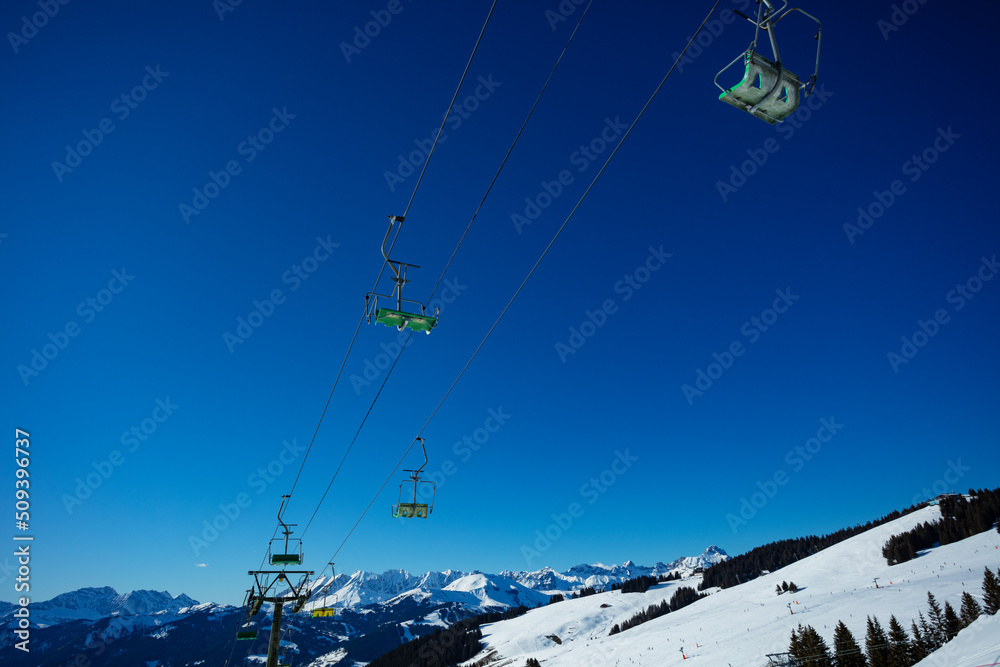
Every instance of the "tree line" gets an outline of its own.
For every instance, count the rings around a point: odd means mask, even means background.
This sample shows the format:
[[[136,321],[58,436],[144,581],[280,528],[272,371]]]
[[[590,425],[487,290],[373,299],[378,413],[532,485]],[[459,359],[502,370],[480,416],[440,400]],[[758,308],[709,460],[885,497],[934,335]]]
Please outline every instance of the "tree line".
[[[713,587],[727,588],[757,578],[764,569],[772,572],[835,544],[924,507],[926,503],[911,506],[901,511],[894,511],[880,518],[862,525],[844,529],[822,536],[812,536],[778,541],[757,547],[748,552],[715,564],[706,569],[699,590],[703,590]]]
[[[889,565],[899,564],[917,557],[919,551],[933,547],[935,544],[946,545],[986,531],[995,526],[1000,533],[1000,489],[988,490],[977,490],[969,489],[970,500],[966,500],[963,496],[943,498],[940,503],[942,518],[935,522],[925,522],[904,533],[892,536],[883,547],[882,552]]]
[[[658,604],[649,606],[646,610],[638,612],[629,619],[613,626],[609,632],[609,636],[617,634],[636,626],[687,606],[698,600],[707,596],[707,594],[700,594],[690,587],[681,587],[675,591],[669,602],[665,600]]]

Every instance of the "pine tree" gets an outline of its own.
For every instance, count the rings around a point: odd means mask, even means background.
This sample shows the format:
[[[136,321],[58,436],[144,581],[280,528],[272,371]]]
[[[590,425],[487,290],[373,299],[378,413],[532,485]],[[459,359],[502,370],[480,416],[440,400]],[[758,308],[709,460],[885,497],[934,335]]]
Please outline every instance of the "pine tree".
[[[790,582],[788,591],[794,593],[798,591],[798,588],[794,582]]]
[[[947,623],[942,610],[932,593],[928,591],[928,602],[929,608],[928,617],[928,621],[936,648],[941,646],[948,640]]]
[[[876,617],[867,617],[866,648],[871,667],[888,667],[888,638]]]
[[[537,659],[533,658],[528,658],[527,662],[526,663],[526,667],[541,667],[540,663]]]
[[[894,615],[890,617],[889,628],[890,628],[889,637],[889,650],[888,654],[887,667],[910,667],[910,652],[911,650],[910,643],[905,630],[899,623]]]
[[[992,615],[996,614],[1000,608],[1000,581],[994,573],[987,567],[985,570],[984,580],[982,585],[985,613]]]
[[[911,623],[911,627],[914,638],[910,646],[910,664],[915,664],[929,655],[929,652],[927,648],[926,641],[923,637],[915,621]]]
[[[799,661],[802,667],[833,667],[833,662],[828,647],[823,639],[813,627],[808,625],[804,627],[800,624],[798,628],[798,634],[793,630],[790,648],[791,656]]]
[[[781,588],[780,584],[776,584],[776,593],[780,596],[783,592]]]
[[[944,614],[946,630],[946,640],[949,641],[953,639],[963,627],[958,615],[948,600],[945,603]]]
[[[927,620],[923,615],[921,610],[918,614],[922,639],[922,643],[928,655],[940,647],[940,643],[937,642],[936,635],[933,629]]]
[[[961,623],[963,628],[968,626],[983,614],[982,608],[976,600],[967,592],[963,592],[962,603],[960,614]]]
[[[865,657],[851,632],[841,620],[835,628],[834,637],[834,655],[837,667],[868,667],[868,663]]]

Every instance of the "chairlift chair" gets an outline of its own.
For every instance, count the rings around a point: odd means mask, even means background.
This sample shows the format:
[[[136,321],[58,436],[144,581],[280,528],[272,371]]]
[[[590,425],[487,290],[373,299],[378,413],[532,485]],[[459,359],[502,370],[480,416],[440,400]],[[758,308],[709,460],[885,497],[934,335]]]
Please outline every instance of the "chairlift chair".
[[[258,602],[253,589],[248,589],[246,597],[244,602],[244,606],[247,610],[247,622],[242,625],[237,633],[237,640],[255,640],[258,636],[257,624],[252,619],[255,614],[259,611],[260,605]]]
[[[389,259],[386,246],[395,222],[403,223],[403,216],[389,216],[390,224],[381,248],[383,256],[393,273],[394,288],[391,295],[387,295],[370,292],[366,295],[366,316],[369,324],[374,316],[375,322],[389,326],[395,326],[400,332],[408,328],[414,331],[422,331],[428,334],[438,323],[439,308],[435,310],[433,315],[427,315],[425,306],[421,302],[402,298],[402,286],[410,281],[405,277],[408,268],[420,269],[419,266]],[[411,312],[403,308],[403,303],[414,304],[419,307],[419,312]],[[389,300],[396,308],[386,307],[385,300]],[[380,297],[383,301],[380,306]]]
[[[282,519],[282,513],[285,505],[290,495],[283,495],[278,514],[278,520],[284,534],[284,537],[274,538],[269,542],[268,552],[269,564],[283,566],[292,565],[300,565],[303,558],[301,540],[297,538],[291,538],[291,527],[297,524],[285,524]],[[284,545],[275,545],[276,541],[280,543],[283,539]],[[275,547],[283,549],[279,552]]]
[[[423,437],[415,439],[420,442],[424,457],[424,464],[418,470],[405,470],[413,483],[413,502],[404,503],[402,499],[403,487],[407,482],[401,482],[398,502],[392,509],[392,517],[397,518],[428,518],[433,509],[434,499],[436,495],[436,484],[432,481],[421,480],[420,475],[428,461]],[[430,485],[432,489],[432,496],[430,504],[417,502],[418,484]]]
[[[797,109],[801,98],[811,94],[818,76],[821,35],[821,24],[819,20],[798,7],[788,8],[788,0],[782,0],[782,6],[776,10],[771,0],[758,0],[758,14],[756,20],[737,12],[756,26],[755,37],[749,48],[720,71],[715,78],[715,84],[722,92],[719,99],[739,109],[747,112],[773,125],[783,120]],[[817,41],[816,63],[813,75],[804,83],[792,72],[783,66],[778,48],[774,27],[777,22],[796,11],[815,21],[819,27],[815,37]],[[720,76],[742,58],[744,65],[744,76],[740,82],[728,89],[717,82]],[[757,40],[761,29],[767,32],[774,56],[773,62],[757,51]]]
[[[258,635],[258,631],[255,629],[241,629],[237,634],[237,640],[253,640],[257,639]]]

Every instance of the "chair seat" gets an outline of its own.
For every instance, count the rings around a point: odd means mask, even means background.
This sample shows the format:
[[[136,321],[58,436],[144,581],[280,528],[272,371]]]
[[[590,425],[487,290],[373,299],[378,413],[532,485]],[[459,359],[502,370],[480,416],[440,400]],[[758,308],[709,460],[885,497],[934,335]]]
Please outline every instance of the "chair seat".
[[[421,503],[401,503],[396,509],[393,515],[396,518],[428,518],[428,505]]]
[[[293,565],[297,565],[301,564],[301,556],[298,554],[272,554],[269,562],[273,565],[281,564],[285,565],[289,564]]]
[[[720,94],[719,99],[739,109],[749,112],[771,124],[779,122],[796,110],[799,104],[801,84],[797,76],[789,70],[783,68],[779,69],[777,65],[755,51],[747,53],[745,61],[746,66],[744,77],[739,83]]]
[[[437,324],[437,318],[419,314],[408,313],[403,311],[398,311],[385,308],[379,308],[376,317],[376,322],[389,326],[394,326],[401,330],[408,327],[415,331],[423,331],[429,333]]]

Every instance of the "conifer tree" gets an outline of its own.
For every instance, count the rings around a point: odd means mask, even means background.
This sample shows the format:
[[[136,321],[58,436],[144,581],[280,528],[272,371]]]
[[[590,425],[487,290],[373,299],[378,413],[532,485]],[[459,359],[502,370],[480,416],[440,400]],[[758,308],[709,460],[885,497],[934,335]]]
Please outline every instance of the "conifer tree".
[[[945,604],[944,613],[946,632],[946,641],[951,641],[963,627],[958,615],[950,603],[950,601],[946,601]]]
[[[984,607],[985,613],[992,615],[996,614],[1000,608],[1000,581],[994,573],[986,566],[982,588],[983,592]]]
[[[905,630],[899,623],[894,615],[890,617],[889,628],[889,649],[888,654],[887,667],[910,667],[911,663],[910,658],[911,646]]]
[[[802,667],[833,667],[833,662],[827,644],[815,629],[811,626],[804,626],[800,624],[797,633],[793,630],[790,648],[791,657],[797,659]]]
[[[868,667],[868,663],[865,657],[851,632],[841,620],[835,628],[834,637],[834,655],[837,667]]]
[[[937,642],[936,635],[931,625],[923,615],[921,610],[918,614],[922,639],[922,643],[928,655],[940,647],[940,643]]]
[[[982,608],[976,600],[967,592],[963,592],[961,609],[960,614],[961,623],[963,628],[968,626],[982,615]]]
[[[929,655],[926,642],[919,629],[915,621],[911,623],[911,627],[914,638],[910,646],[910,663],[914,664],[925,658]],[[924,622],[921,616],[922,624]]]
[[[932,593],[928,591],[928,602],[929,608],[928,617],[928,621],[933,637],[935,648],[942,646],[948,640],[947,631],[947,623],[942,610]]]
[[[876,617],[867,617],[866,648],[871,667],[888,667],[888,637]]]

